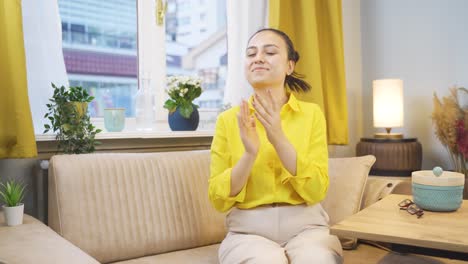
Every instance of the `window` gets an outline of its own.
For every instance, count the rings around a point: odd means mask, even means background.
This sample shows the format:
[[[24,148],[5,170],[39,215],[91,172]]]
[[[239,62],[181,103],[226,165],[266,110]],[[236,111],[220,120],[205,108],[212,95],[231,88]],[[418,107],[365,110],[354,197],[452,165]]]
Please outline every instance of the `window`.
[[[209,0],[205,1],[191,0],[169,0],[167,5],[175,5],[174,13],[166,13],[167,17],[175,17],[178,22],[171,22],[166,20],[166,71],[168,75],[196,75],[202,78],[204,91],[200,97],[194,101],[200,106],[200,120],[199,129],[213,129],[215,124],[216,117],[223,101],[227,61],[220,58],[226,57],[227,51],[226,26],[225,0]],[[189,6],[193,9],[203,10],[202,14],[193,10],[185,11]],[[215,22],[207,24],[207,20]],[[224,12],[219,12],[219,10],[224,10]]]
[[[74,43],[78,43],[83,44],[81,43],[86,43],[86,38],[85,29],[84,25],[75,24],[71,24],[71,29],[70,27],[71,35],[71,42]]]
[[[172,2],[176,3],[177,7],[180,11],[186,11],[190,10],[192,6],[191,2],[196,2],[192,0],[171,0],[167,3]],[[194,4],[193,6],[195,6]]]
[[[194,102],[199,104],[200,120],[199,129],[213,129],[215,121],[223,100],[227,61],[226,26],[225,0],[169,0],[164,29],[154,24],[155,1],[118,0],[118,4],[114,1],[82,0],[59,0],[59,9],[62,25],[63,52],[70,85],[77,85],[85,87],[95,99],[88,107],[93,118],[103,118],[103,109],[110,107],[125,107],[127,119],[135,117],[135,105],[134,98],[139,86],[138,76],[151,75],[152,85],[156,90],[156,115],[158,120],[155,129],[167,129],[167,110],[161,107],[167,96],[164,91],[166,75],[197,75],[204,79],[202,96]],[[192,12],[192,8],[202,9],[204,13]],[[216,23],[206,23],[206,21],[216,21]],[[158,63],[165,59],[167,63]],[[136,43],[139,38],[140,44]]]
[[[191,21],[190,17],[182,17],[178,20],[180,21],[179,25],[184,26],[190,24],[190,20]]]
[[[218,89],[220,79],[219,72],[219,68],[207,68],[205,69],[200,69],[198,73],[198,75],[202,78],[203,82],[203,86],[204,90],[211,90]]]
[[[89,106],[89,110],[92,117],[103,117],[103,109],[110,107],[126,107],[126,117],[134,117],[134,105],[132,98],[137,89],[137,20],[137,10],[136,1],[131,0],[119,1],[118,5],[113,1],[81,0],[59,0],[59,11],[62,22],[62,30],[63,50],[66,68],[69,80],[71,86],[79,85],[87,89],[96,98]]]
[[[70,42],[69,38],[70,32],[69,28],[69,24],[65,22],[60,23],[62,24],[62,42]]]

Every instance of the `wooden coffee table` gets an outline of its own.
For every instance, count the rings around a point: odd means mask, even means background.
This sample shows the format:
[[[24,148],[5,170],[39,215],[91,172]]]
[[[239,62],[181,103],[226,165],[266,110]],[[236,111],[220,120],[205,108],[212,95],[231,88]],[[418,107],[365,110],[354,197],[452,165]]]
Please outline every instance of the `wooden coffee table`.
[[[416,215],[411,215],[405,210],[400,210],[398,203],[407,198],[412,200],[412,196],[404,195],[391,194],[381,200],[357,213],[334,225],[330,229],[331,234],[343,237],[347,237],[414,246],[459,252],[468,253],[468,200],[464,200],[461,207],[456,212],[435,212],[425,211],[423,216],[418,219]]]

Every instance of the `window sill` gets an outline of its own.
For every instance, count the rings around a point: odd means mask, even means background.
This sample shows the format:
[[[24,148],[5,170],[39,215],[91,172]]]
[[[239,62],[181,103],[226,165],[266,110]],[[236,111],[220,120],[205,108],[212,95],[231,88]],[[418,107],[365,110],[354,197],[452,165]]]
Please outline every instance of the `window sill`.
[[[130,131],[116,132],[101,132],[95,137],[102,143],[96,147],[96,152],[153,152],[209,149],[215,131],[209,130],[201,130],[199,131],[179,131],[175,132],[171,131],[145,132]],[[57,142],[54,134],[44,134],[40,135],[36,135],[36,140],[38,151],[38,159],[49,159],[52,155],[60,154],[57,150]]]
[[[134,131],[112,132],[108,132],[104,131],[96,135],[96,139],[100,140],[115,139],[133,139],[140,138],[138,139],[159,138],[175,138],[198,137],[211,137],[214,135],[214,131],[210,130],[202,130],[200,131],[154,131],[146,132]],[[55,141],[55,134],[36,134],[35,137],[37,142],[44,141]]]

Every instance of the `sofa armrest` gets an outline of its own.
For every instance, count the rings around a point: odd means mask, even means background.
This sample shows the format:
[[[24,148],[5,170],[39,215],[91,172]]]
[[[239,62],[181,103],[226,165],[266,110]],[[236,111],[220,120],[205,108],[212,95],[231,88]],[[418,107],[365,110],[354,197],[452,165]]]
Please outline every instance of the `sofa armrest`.
[[[411,190],[411,177],[395,177],[373,176],[369,176],[366,185],[361,204],[361,210],[376,202],[380,200],[386,196],[390,194],[404,194],[411,195],[412,191]]]
[[[38,220],[26,214],[24,216],[23,224],[15,227],[9,227],[5,224],[3,212],[0,212],[0,263],[15,264],[44,263],[70,263],[99,264],[96,260],[60,236],[47,226]]]

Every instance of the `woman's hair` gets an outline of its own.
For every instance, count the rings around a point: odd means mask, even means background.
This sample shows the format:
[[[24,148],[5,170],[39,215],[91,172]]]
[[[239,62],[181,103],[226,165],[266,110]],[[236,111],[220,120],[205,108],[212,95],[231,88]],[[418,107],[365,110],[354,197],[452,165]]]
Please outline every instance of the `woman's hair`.
[[[311,90],[310,84],[303,80],[305,76],[294,71],[291,75],[286,75],[285,80],[285,85],[286,83],[291,91],[298,92],[306,92]],[[288,35],[282,31],[277,29],[269,28],[263,28],[254,33],[249,39],[249,43],[251,38],[257,34],[263,31],[270,31],[275,33],[281,37],[285,41],[287,48],[288,56],[288,60],[291,60],[297,63],[300,57],[298,52],[296,51],[292,42]]]

